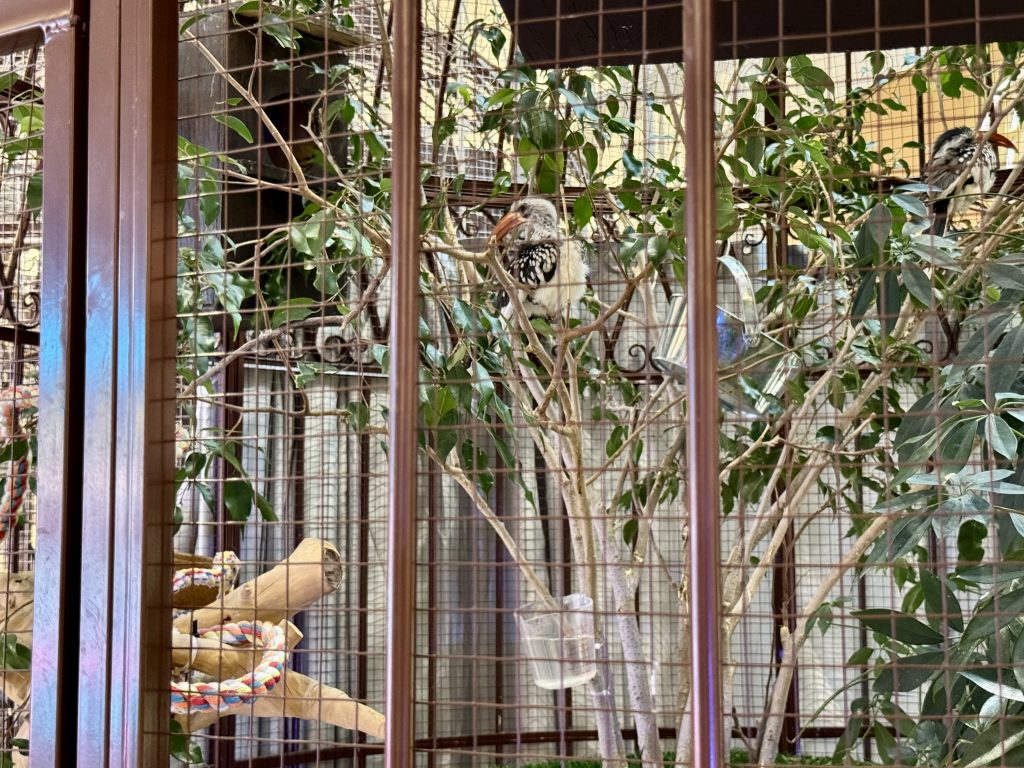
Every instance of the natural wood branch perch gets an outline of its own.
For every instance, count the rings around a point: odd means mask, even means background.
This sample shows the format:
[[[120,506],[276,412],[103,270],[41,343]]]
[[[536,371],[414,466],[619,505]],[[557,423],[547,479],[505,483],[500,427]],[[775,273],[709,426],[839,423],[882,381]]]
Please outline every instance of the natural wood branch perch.
[[[222,716],[240,714],[262,717],[293,717],[310,720],[316,720],[345,729],[357,730],[374,737],[384,738],[384,716],[372,708],[354,701],[344,691],[321,683],[305,675],[286,669],[281,682],[274,690],[254,701],[251,705],[233,708],[224,712],[212,712],[195,715],[183,715],[175,717],[187,732],[194,732],[210,725]]]
[[[343,691],[286,668],[281,682],[274,690],[245,707],[236,707],[225,711],[175,716],[186,732],[194,732],[210,725],[222,716],[244,714],[259,717],[293,717],[324,722],[342,728],[360,731],[374,737],[384,738],[384,716],[372,708],[354,701]],[[263,651],[257,648],[232,646],[218,641],[179,634],[174,636],[172,659],[175,667],[190,667],[219,679],[243,677],[258,664]],[[294,648],[302,639],[302,633],[289,622],[286,629],[288,649]]]

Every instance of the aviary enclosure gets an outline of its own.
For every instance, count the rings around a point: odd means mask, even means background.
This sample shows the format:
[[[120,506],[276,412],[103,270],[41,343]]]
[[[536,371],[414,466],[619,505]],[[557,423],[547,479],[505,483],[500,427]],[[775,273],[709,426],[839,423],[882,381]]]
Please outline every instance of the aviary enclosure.
[[[0,22],[0,524],[3,717],[0,765],[423,766],[763,766],[786,764],[1024,767],[1024,185],[1024,12],[1011,0],[880,3],[726,0],[546,4],[537,0],[142,2],[15,1]]]

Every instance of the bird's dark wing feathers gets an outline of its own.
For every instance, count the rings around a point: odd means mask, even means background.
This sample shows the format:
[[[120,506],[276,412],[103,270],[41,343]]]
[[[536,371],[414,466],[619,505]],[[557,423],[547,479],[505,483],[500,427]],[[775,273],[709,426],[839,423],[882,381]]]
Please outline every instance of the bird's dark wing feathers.
[[[542,241],[523,245],[512,254],[508,270],[510,274],[517,283],[528,288],[536,288],[544,285],[553,279],[556,271],[559,252],[558,244],[553,241]]]
[[[552,281],[556,273],[559,250],[558,242],[545,240],[521,245],[512,249],[507,260],[507,269],[514,282],[526,289],[538,288]],[[500,291],[495,298],[496,307],[500,310],[511,302],[505,291]]]

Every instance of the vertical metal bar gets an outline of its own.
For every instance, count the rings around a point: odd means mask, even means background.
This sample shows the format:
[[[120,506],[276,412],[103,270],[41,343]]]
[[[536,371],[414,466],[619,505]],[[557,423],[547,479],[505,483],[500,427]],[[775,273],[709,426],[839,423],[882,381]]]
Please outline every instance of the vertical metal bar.
[[[74,759],[78,679],[78,630],[79,600],[75,583],[81,556],[82,398],[83,343],[81,315],[84,290],[83,248],[84,104],[79,72],[85,57],[78,21],[62,23],[51,30],[46,42],[46,120],[44,130],[45,172],[43,182],[41,305],[39,361],[40,384],[37,471],[36,557],[40,567],[35,583],[33,632],[31,754],[33,766],[60,766]]]
[[[413,718],[415,633],[417,458],[416,454],[418,341],[417,337],[419,254],[419,147],[420,11],[419,0],[394,0],[393,9],[392,113],[393,117],[391,278],[389,412],[389,489],[387,568],[386,635],[385,765],[389,768],[412,768],[415,727]]]
[[[689,488],[691,596],[691,663],[693,690],[693,766],[703,768],[725,767],[720,658],[720,535],[719,522],[717,349],[714,317],[716,304],[714,78],[713,0],[684,0],[685,123],[687,139],[686,174],[687,189],[686,216],[687,286],[689,321],[687,394],[688,398],[687,449]]]
[[[116,2],[92,0],[89,7],[88,122],[87,237],[86,243],[84,456],[89,456],[90,470],[83,475],[81,602],[83,619],[80,629],[79,672],[81,689],[92,693],[79,698],[77,752],[81,765],[107,766],[110,725],[110,623],[111,601],[110,566],[112,558],[111,523],[114,493],[115,345],[117,280],[115,255],[118,250],[117,183],[119,167],[117,135],[120,116],[119,68],[120,58],[118,11]]]
[[[176,126],[177,4],[156,0],[139,0],[130,4],[119,3],[121,116],[118,128],[119,149],[118,201],[120,234],[117,253],[116,410],[112,550],[110,666],[111,697],[109,759],[112,765],[155,766],[167,759],[169,724],[166,684],[170,627],[171,529],[167,514],[173,507],[173,471],[176,341]]]

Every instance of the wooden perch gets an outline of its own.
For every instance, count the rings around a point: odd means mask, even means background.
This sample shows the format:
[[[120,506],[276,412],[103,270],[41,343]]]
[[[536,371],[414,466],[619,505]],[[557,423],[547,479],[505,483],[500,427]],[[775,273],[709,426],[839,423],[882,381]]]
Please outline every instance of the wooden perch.
[[[200,714],[180,715],[175,718],[187,732],[191,733],[211,725],[222,716],[241,714],[259,717],[292,717],[310,720],[316,720],[345,729],[356,730],[377,738],[384,738],[384,715],[370,707],[352,700],[344,691],[321,683],[305,675],[286,669],[281,682],[273,691],[256,699],[252,704],[242,707],[236,707],[223,712],[209,712]]]
[[[316,539],[305,539],[284,562],[204,607],[183,615],[173,622],[178,632],[172,639],[172,662],[176,669],[193,668],[216,679],[239,678],[252,671],[262,658],[262,650],[251,646],[238,647],[216,640],[191,636],[194,621],[200,628],[241,621],[283,621],[340,587],[343,574],[341,555],[332,544]],[[252,704],[219,712],[176,716],[177,721],[190,733],[203,728],[225,715],[246,714],[259,717],[291,717],[321,721],[337,727],[360,731],[374,737],[384,738],[384,716],[372,708],[352,700],[345,692],[285,668],[281,681],[271,692],[256,699]],[[15,574],[0,572],[0,594],[4,607],[0,633],[16,633],[19,642],[31,648],[33,613],[33,573]],[[30,671],[0,671],[0,681],[7,696],[18,706],[29,699]],[[176,567],[209,567],[213,560],[176,555]],[[286,627],[286,642],[289,649],[296,647],[303,635],[289,622]],[[15,753],[15,765],[23,765],[28,758]],[[27,735],[28,719],[21,728]]]
[[[218,679],[239,678],[250,672],[258,665],[264,651],[254,646],[236,646],[212,639],[180,634],[174,634],[172,638],[172,668],[177,669],[191,668]],[[303,639],[302,633],[290,622],[286,622],[286,645],[290,651]]]
[[[340,553],[330,544],[316,539],[306,539],[298,546],[291,556],[266,573],[239,587],[210,605],[179,617],[173,624],[180,634],[174,636],[172,659],[175,667],[190,667],[218,679],[244,676],[259,662],[261,650],[250,647],[240,648],[209,639],[191,637],[193,622],[201,628],[239,621],[281,621],[302,610],[340,586],[342,573]],[[354,701],[343,691],[286,668],[282,680],[274,690],[243,707],[235,707],[225,711],[175,716],[186,732],[194,732],[210,725],[222,716],[244,714],[259,717],[290,717],[321,721],[337,727],[359,731],[378,738],[384,736],[384,716],[372,708]],[[287,629],[287,646],[292,649],[303,637],[290,622]]]
[[[318,539],[304,539],[288,558],[282,561],[269,571],[247,582],[206,607],[180,615],[173,623],[174,628],[183,634],[191,634],[193,623],[201,628],[239,621],[269,621],[276,623],[289,618],[339,587],[343,576],[341,556],[336,548],[329,543]]]

